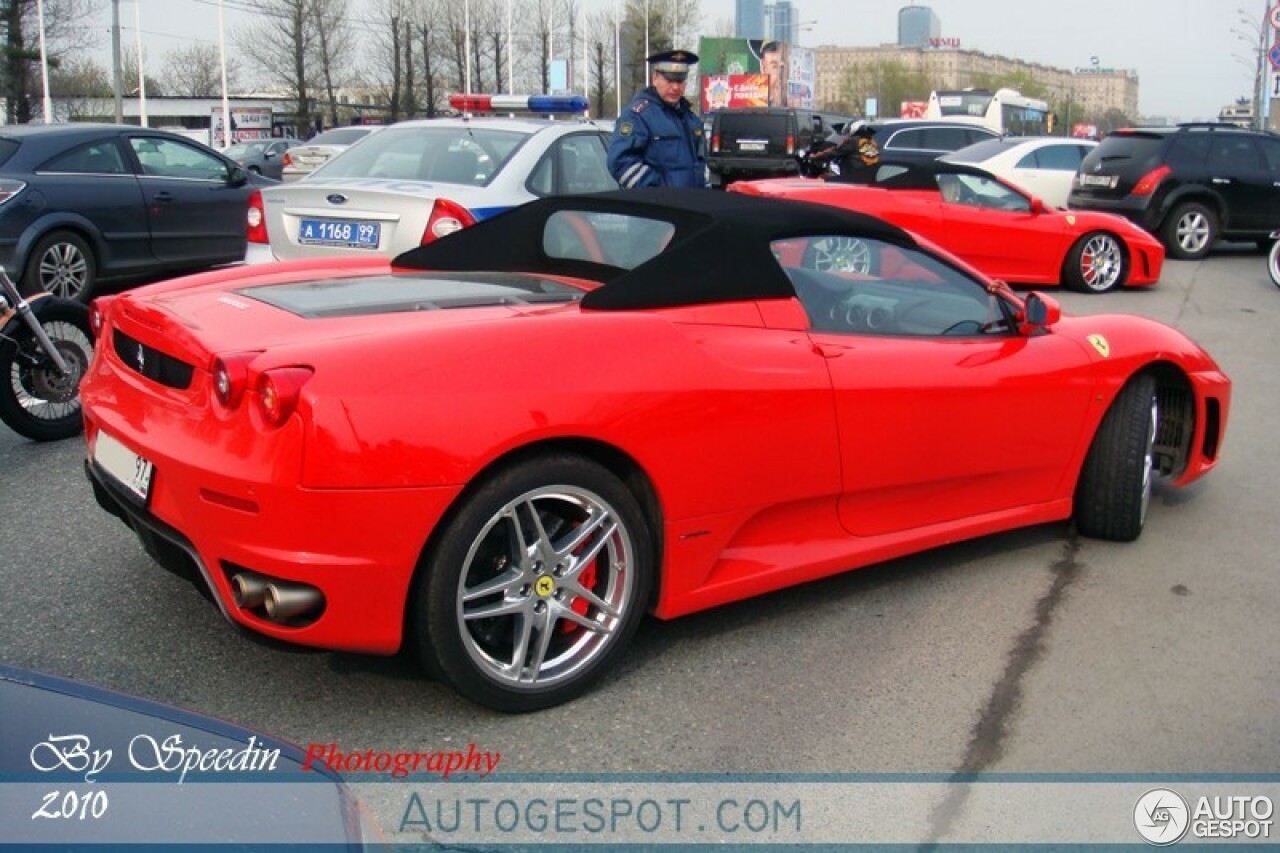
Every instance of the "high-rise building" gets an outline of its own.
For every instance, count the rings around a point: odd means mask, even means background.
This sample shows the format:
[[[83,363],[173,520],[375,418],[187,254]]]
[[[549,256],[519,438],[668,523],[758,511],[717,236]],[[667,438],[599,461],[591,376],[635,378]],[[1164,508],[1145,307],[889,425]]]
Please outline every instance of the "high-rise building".
[[[763,39],[765,16],[763,0],[735,0],[735,35],[740,38],[755,39]]]
[[[778,0],[774,3],[765,5],[765,39],[772,41],[793,42],[796,35],[794,31],[798,23],[796,19],[798,10],[792,6],[790,0]]]
[[[913,6],[901,7],[898,14],[898,46],[922,48],[929,46],[929,39],[941,37],[941,26],[940,19],[929,6]]]

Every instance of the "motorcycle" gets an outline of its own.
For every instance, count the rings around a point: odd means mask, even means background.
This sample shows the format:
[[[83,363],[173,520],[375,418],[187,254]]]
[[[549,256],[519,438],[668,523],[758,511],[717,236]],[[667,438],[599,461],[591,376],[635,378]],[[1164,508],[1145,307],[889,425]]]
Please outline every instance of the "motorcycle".
[[[35,441],[50,441],[72,437],[83,430],[79,393],[80,382],[87,371],[94,352],[94,340],[87,307],[43,292],[25,298],[0,266],[0,420],[21,435]]]
[[[1280,288],[1280,231],[1274,231],[1270,234],[1270,238],[1273,242],[1269,253],[1268,262],[1268,271],[1273,284]]]

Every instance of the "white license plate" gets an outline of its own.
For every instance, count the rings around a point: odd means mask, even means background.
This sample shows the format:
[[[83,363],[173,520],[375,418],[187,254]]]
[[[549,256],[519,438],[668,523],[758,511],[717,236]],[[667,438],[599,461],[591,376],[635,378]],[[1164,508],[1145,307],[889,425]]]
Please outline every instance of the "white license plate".
[[[738,148],[740,151],[763,152],[767,149],[767,143],[763,141],[751,141],[743,140],[738,142]]]
[[[1114,188],[1117,183],[1117,176],[1093,175],[1081,175],[1081,184],[1084,186],[1089,186],[1109,188]]]
[[[117,440],[100,430],[94,448],[94,461],[114,479],[144,502],[148,498],[154,474],[154,468],[151,462],[134,453]]]

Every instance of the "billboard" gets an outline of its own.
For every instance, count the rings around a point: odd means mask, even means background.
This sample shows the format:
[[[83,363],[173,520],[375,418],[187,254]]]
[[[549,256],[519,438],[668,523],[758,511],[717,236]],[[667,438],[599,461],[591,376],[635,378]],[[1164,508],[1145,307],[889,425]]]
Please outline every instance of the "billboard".
[[[702,37],[699,43],[701,94],[701,111],[705,114],[726,108],[784,106],[811,106],[816,59],[811,51],[805,51],[798,67],[805,76],[797,80],[796,96],[800,103],[789,103],[792,96],[789,80],[793,64],[791,60],[793,50],[788,43],[755,39]]]
[[[232,143],[272,138],[272,111],[270,107],[231,108]],[[214,146],[220,147],[224,144],[223,113],[221,106],[211,107],[211,136]]]

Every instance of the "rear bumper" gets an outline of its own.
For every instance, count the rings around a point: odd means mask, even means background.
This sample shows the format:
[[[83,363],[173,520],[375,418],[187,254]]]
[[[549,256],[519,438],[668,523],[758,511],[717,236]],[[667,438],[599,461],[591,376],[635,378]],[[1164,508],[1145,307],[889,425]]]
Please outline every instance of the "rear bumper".
[[[708,169],[713,176],[719,177],[724,181],[757,179],[796,176],[800,174],[800,165],[798,161],[789,158],[785,160],[765,160],[746,158],[713,158],[708,160]]]
[[[424,546],[434,526],[458,492],[458,488],[314,489],[262,480],[229,481],[213,453],[167,453],[165,447],[191,446],[185,437],[148,431],[145,447],[132,440],[127,424],[111,422],[107,432],[155,464],[155,480],[147,503],[138,500],[91,459],[102,421],[86,408],[86,430],[90,456],[84,466],[99,505],[131,527],[155,562],[198,585],[230,621],[283,641],[322,648],[380,654],[394,654],[401,646],[407,599]],[[261,607],[250,609],[236,605],[231,578],[244,571],[274,580],[314,587],[323,596],[323,607],[304,624],[270,621]]]
[[[1081,196],[1073,191],[1068,198],[1068,209],[1091,210],[1115,214],[1124,217],[1150,233],[1154,233],[1160,224],[1160,212],[1159,205],[1154,204],[1152,198],[1127,196],[1119,199],[1108,199],[1089,196]]]

